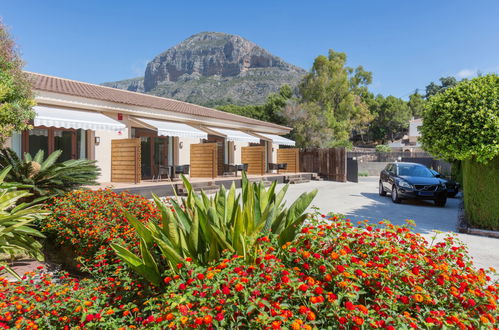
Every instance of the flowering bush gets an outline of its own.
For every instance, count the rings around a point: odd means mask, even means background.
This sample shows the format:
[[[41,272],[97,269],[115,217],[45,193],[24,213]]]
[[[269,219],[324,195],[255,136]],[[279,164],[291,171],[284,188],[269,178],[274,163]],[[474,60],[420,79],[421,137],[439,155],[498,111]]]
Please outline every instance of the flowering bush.
[[[129,223],[123,211],[125,209],[136,218],[143,222],[158,218],[158,211],[153,203],[143,197],[126,193],[116,193],[109,190],[101,190],[95,191],[87,190],[85,191],[73,191],[61,197],[53,199],[46,207],[53,213],[44,220],[41,226],[42,231],[59,246],[68,248],[85,263],[91,263],[88,270],[101,269],[117,260],[115,253],[109,246],[110,242],[117,241],[128,247],[132,248],[138,245],[139,241],[134,228]]]
[[[382,229],[366,224],[362,227],[353,226],[349,221],[338,220],[332,223],[322,223],[303,228],[302,233],[293,243],[286,244],[284,252],[267,246],[255,265],[247,265],[238,257],[224,259],[215,266],[206,268],[192,268],[179,264],[180,274],[165,277],[164,281],[169,284],[164,295],[149,301],[149,310],[153,311],[151,319],[165,327],[181,328],[185,327],[280,328],[304,329],[330,327],[344,329],[377,328],[392,329],[404,327],[419,328],[447,327],[458,328],[488,328],[499,322],[498,297],[498,285],[489,284],[490,278],[484,270],[474,270],[465,249],[450,236],[442,242],[430,245],[423,238],[406,227],[397,227],[387,223]]]
[[[421,236],[413,232],[407,227],[398,227],[386,222],[384,228],[378,228],[366,222],[354,226],[348,221],[336,219],[331,223],[323,223],[302,228],[302,235],[286,247],[285,257],[289,265],[294,265],[302,278],[311,278],[315,281],[319,281],[324,291],[333,292],[338,298],[332,306],[329,319],[323,318],[328,325],[347,328],[356,328],[364,324],[370,327],[387,328],[391,329],[408,326],[412,328],[427,327],[445,327],[474,328],[485,327],[499,321],[499,312],[497,303],[499,285],[488,285],[491,279],[483,269],[477,271],[472,268],[472,263],[465,248],[451,236],[447,236],[442,242],[430,244]]]
[[[68,329],[78,326],[82,328],[104,328],[115,329],[140,323],[139,310],[135,304],[121,302],[120,297],[113,297],[107,294],[103,287],[90,280],[79,281],[64,274],[56,281],[48,275],[41,275],[37,272],[25,274],[22,282],[10,282],[0,276],[0,329],[17,328],[30,329],[47,328]]]

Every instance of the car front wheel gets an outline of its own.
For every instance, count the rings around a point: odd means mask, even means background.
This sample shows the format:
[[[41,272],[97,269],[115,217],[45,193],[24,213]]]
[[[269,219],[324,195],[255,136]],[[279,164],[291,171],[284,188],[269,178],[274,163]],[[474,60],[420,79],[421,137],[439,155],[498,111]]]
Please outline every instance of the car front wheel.
[[[446,200],[448,200],[444,197],[445,198],[440,198],[436,200],[435,201],[435,205],[439,207],[444,207],[446,204]]]
[[[385,191],[382,183],[380,180],[379,185],[379,195],[382,196],[386,196],[386,191]]]
[[[391,198],[393,203],[400,203],[401,201],[400,197],[399,197],[397,189],[395,185],[393,186],[392,187]]]

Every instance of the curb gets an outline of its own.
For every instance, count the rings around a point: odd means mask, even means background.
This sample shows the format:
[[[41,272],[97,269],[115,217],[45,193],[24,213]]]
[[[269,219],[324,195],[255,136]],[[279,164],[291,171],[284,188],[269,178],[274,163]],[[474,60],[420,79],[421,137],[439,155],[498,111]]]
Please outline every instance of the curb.
[[[458,214],[458,219],[457,230],[459,233],[463,233],[475,235],[480,236],[495,238],[499,238],[499,231],[486,230],[482,229],[472,228],[470,227],[465,215],[464,208],[464,203],[462,200],[459,205]]]

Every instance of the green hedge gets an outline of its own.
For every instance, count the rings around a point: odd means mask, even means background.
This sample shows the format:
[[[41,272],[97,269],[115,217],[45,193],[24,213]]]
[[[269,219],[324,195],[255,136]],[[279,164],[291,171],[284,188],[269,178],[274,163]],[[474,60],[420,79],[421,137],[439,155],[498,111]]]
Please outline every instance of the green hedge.
[[[471,226],[486,229],[499,230],[499,157],[495,157],[494,159],[485,164],[478,163],[471,160],[462,161],[463,167],[464,199],[466,214]]]

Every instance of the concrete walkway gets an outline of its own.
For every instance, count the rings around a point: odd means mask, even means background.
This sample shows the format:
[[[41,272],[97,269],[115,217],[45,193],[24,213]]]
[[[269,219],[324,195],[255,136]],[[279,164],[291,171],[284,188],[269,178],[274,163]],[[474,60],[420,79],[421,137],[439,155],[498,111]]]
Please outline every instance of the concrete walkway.
[[[343,183],[327,181],[312,181],[304,184],[290,185],[286,198],[288,202],[293,201],[302,193],[317,188],[319,192],[312,204],[317,207],[324,213],[332,212],[343,214],[355,221],[367,219],[374,222],[386,219],[390,220],[393,224],[401,225],[405,223],[406,218],[416,221],[416,231],[422,234],[429,240],[435,235],[434,230],[456,233],[459,198],[448,199],[447,204],[444,208],[436,207],[432,201],[405,201],[401,204],[393,204],[389,196],[381,197],[378,193],[378,177],[359,177],[359,183]],[[456,234],[463,243],[468,246],[470,253],[474,260],[475,266],[479,268],[486,268],[493,267],[499,272],[499,239],[463,234]]]

